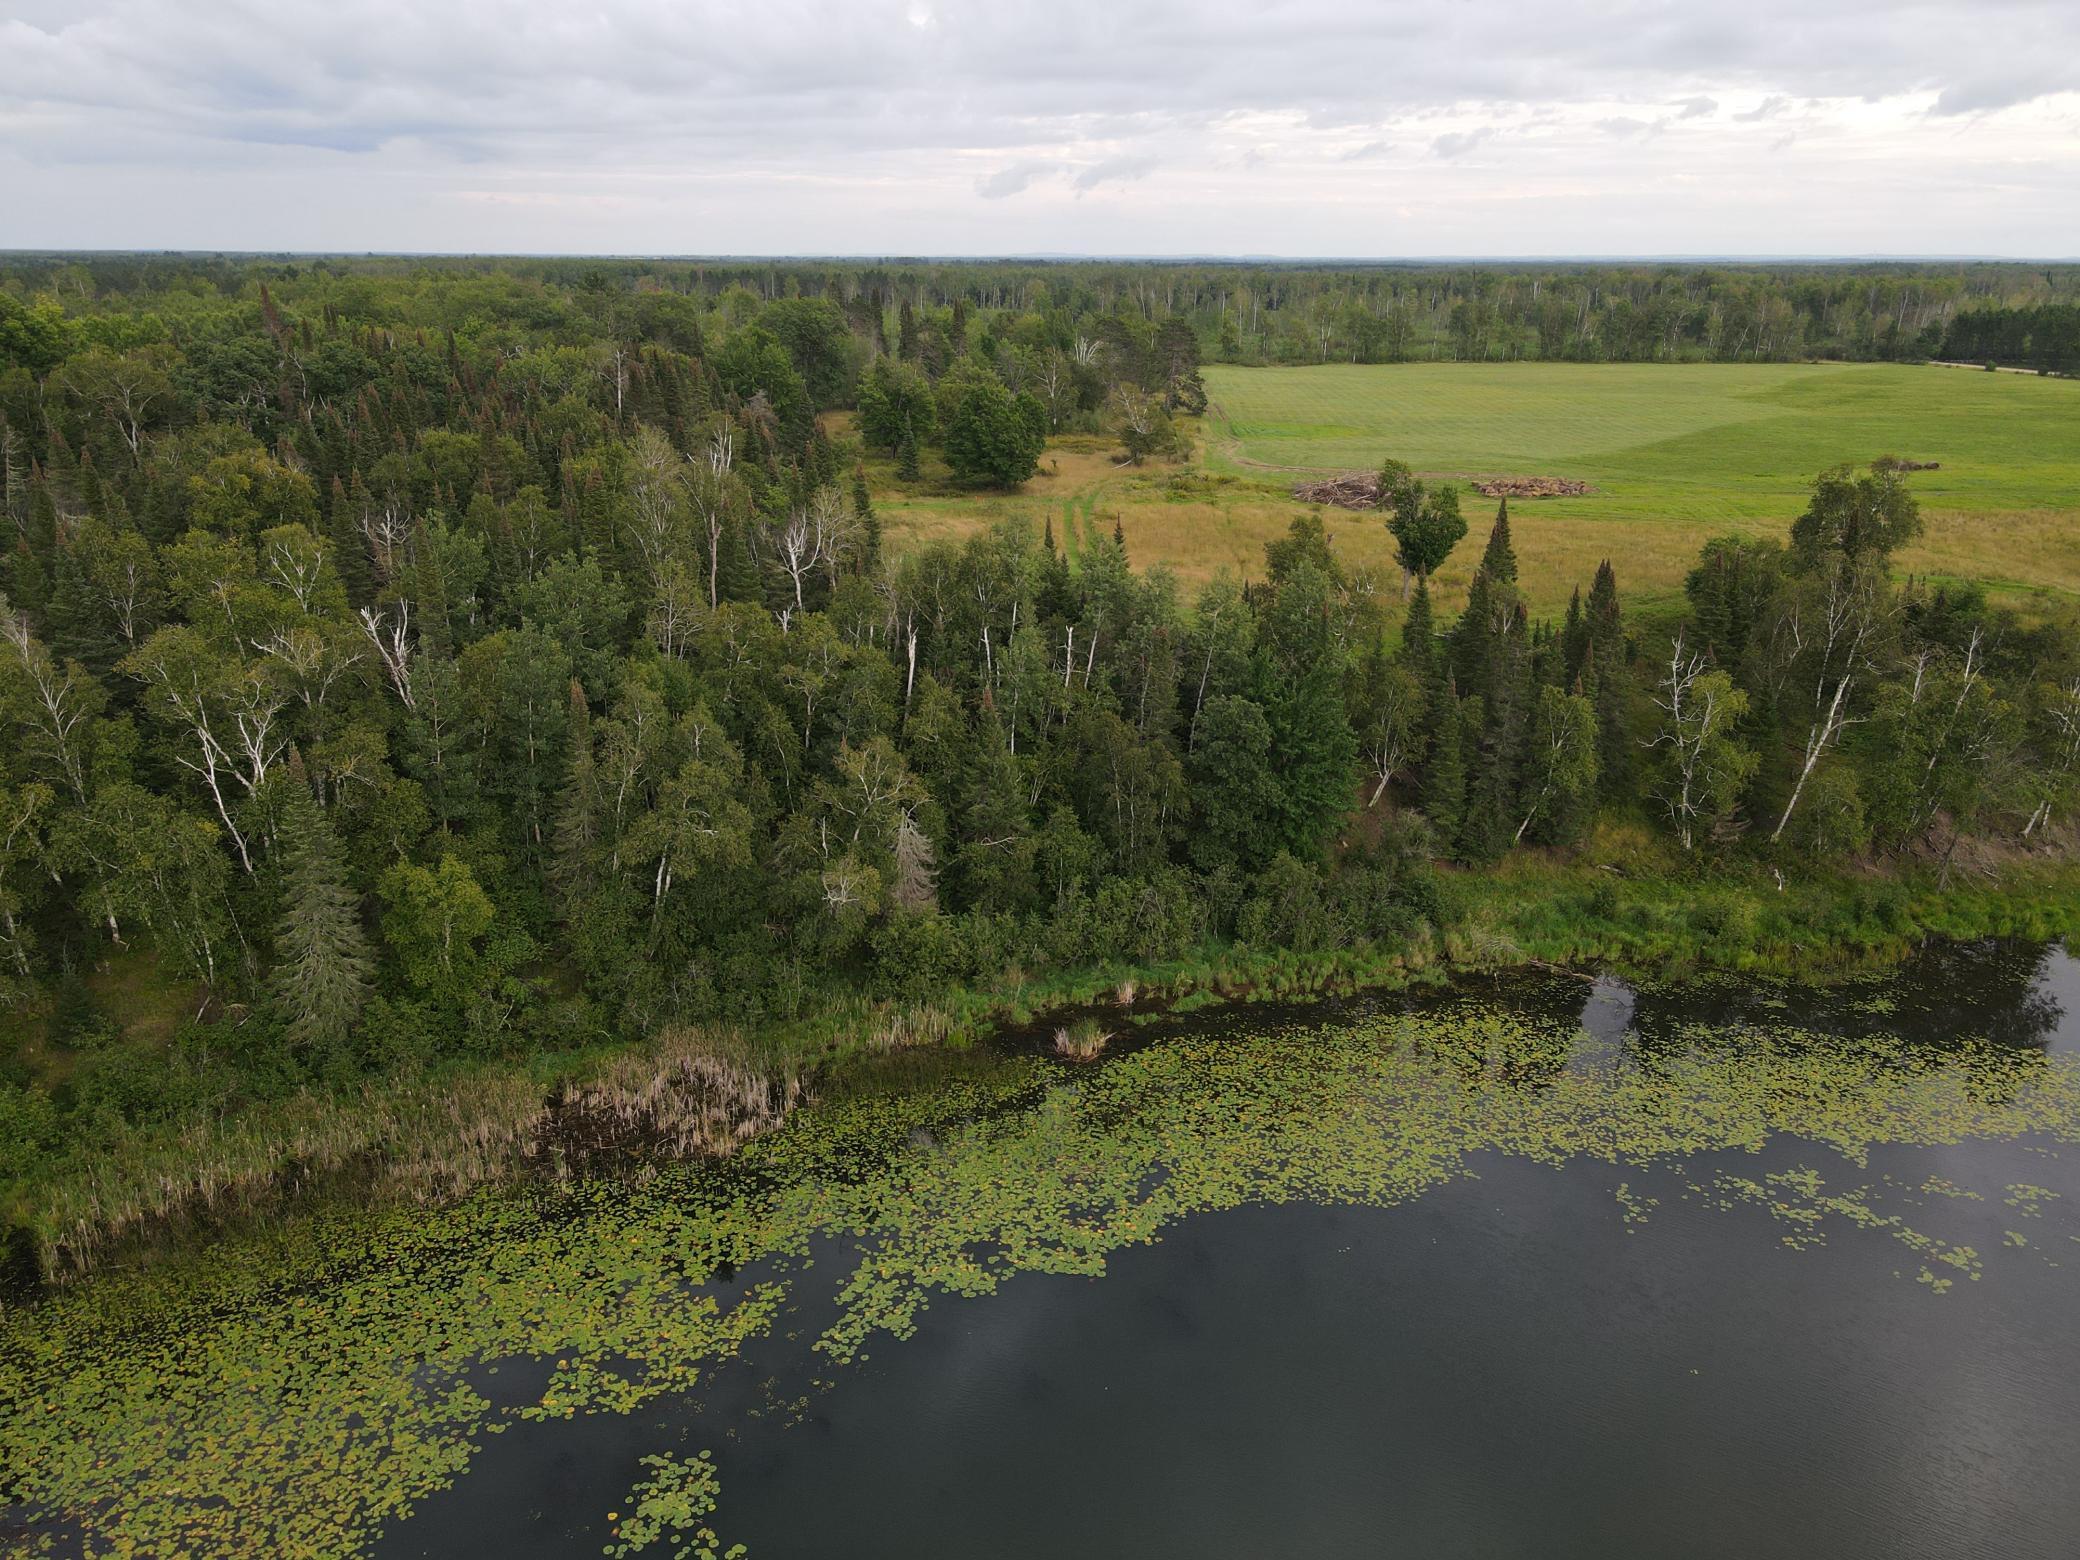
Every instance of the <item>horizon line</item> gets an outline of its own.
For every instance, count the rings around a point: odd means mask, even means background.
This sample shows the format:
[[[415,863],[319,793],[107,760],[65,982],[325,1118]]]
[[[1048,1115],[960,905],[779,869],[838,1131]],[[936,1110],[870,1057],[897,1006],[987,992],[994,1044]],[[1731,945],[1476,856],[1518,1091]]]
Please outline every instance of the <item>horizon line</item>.
[[[342,249],[323,248],[0,246],[0,260],[69,257],[361,260],[394,259],[503,260],[587,260],[734,263],[751,262],[1149,264],[1414,266],[1445,264],[1527,265],[1652,264],[1913,264],[2077,265],[2080,256],[1936,252],[1732,252],[1728,251],[1594,252],[1563,254],[1466,252],[1392,255],[1179,251],[1172,252],[1042,251],[963,252],[831,251],[702,252],[655,250]]]

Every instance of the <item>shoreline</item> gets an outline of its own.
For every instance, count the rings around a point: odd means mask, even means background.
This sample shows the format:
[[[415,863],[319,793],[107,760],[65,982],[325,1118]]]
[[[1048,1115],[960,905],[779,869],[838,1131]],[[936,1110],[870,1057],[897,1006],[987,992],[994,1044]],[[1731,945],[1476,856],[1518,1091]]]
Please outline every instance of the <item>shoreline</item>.
[[[304,1091],[269,1107],[136,1141],[134,1152],[12,1188],[0,1282],[13,1291],[68,1287],[108,1263],[149,1266],[171,1249],[205,1248],[252,1219],[328,1195],[440,1205],[482,1187],[695,1157],[720,1157],[804,1107],[857,1056],[957,1047],[1100,1007],[1133,1024],[1237,1002],[1305,1002],[1525,969],[1662,984],[1720,976],[1822,985],[1884,972],[1934,938],[1962,942],[2004,937],[2049,941],[2080,934],[2080,863],[2058,858],[2011,866],[2000,882],[1941,885],[1918,863],[1890,875],[1839,873],[1775,885],[1758,870],[1687,880],[1592,865],[1533,861],[1444,876],[1440,917],[1402,938],[1315,951],[1211,944],[1169,961],[1091,966],[904,1002],[852,995],[800,1019],[749,1029],[720,1025],[671,1029],[643,1040],[371,1081],[356,1094]]]

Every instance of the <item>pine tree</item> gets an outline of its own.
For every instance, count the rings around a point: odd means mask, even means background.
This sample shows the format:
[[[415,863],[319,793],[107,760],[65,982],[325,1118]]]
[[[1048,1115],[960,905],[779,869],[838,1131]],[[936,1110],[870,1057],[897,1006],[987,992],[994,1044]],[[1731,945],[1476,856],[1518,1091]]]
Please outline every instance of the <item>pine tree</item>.
[[[63,660],[78,660],[99,678],[107,678],[125,650],[106,613],[96,600],[78,547],[67,543],[56,547],[46,619],[47,635],[52,650]]]
[[[1560,637],[1566,682],[1571,685],[1580,674],[1590,642],[1579,585],[1572,592]]]
[[[910,482],[919,480],[921,473],[920,453],[914,427],[906,420],[895,450],[895,473],[899,480]]]
[[[1438,660],[1432,604],[1425,575],[1418,575],[1401,631],[1402,646],[1401,660],[1424,686],[1426,692],[1432,692],[1438,667]]]
[[[1465,818],[1461,830],[1462,854],[1471,861],[1497,860],[1512,844],[1515,824],[1513,817],[1529,712],[1532,659],[1525,610],[1518,603],[1505,628],[1489,640],[1489,661],[1485,671],[1484,717],[1479,733],[1464,740],[1464,750],[1472,756]]]
[[[1433,736],[1424,774],[1421,804],[1443,842],[1456,840],[1464,815],[1466,776],[1463,754],[1463,736],[1468,717],[1457,697],[1448,689],[1436,706]],[[1468,701],[1477,707],[1471,719],[1478,723],[1478,700]]]
[[[1497,612],[1496,593],[1485,568],[1477,569],[1470,586],[1467,605],[1448,635],[1447,658],[1450,675],[1466,697],[1484,697],[1487,692],[1486,680]]]
[[[573,676],[569,689],[568,760],[553,833],[553,856],[549,874],[560,896],[566,917],[571,915],[594,881],[594,848],[598,841],[599,805],[596,764],[588,704],[581,681]]]
[[[1497,515],[1479,568],[1492,582],[1512,585],[1517,579],[1517,563],[1512,544],[1506,497],[1499,504]]]
[[[1585,615],[1588,640],[1593,647],[1597,671],[1596,705],[1598,722],[1599,785],[1606,798],[1628,795],[1635,769],[1629,713],[1629,662],[1614,571],[1608,558],[1601,563],[1593,583]]]
[[[106,496],[92,457],[92,453],[90,448],[82,452],[77,473],[77,489],[80,505],[88,515],[98,519],[106,518]]]
[[[357,520],[354,505],[343,482],[337,476],[332,480],[326,523],[326,536],[331,548],[332,560],[350,604],[357,608],[373,603],[375,595],[375,582],[367,545]]]
[[[276,963],[271,978],[272,993],[292,1047],[315,1060],[336,1053],[346,1042],[371,992],[372,961],[356,895],[347,884],[329,825],[303,783],[300,763],[291,761],[293,795],[282,826],[281,845],[285,857],[281,916],[274,942]]]
[[[883,537],[881,524],[873,506],[863,466],[855,465],[852,499],[854,512],[860,528],[860,548],[859,571],[870,577],[878,575]]]
[[[745,602],[760,601],[763,596],[764,585],[752,557],[744,523],[732,514],[725,520],[719,553],[718,577],[716,582],[718,599]]]

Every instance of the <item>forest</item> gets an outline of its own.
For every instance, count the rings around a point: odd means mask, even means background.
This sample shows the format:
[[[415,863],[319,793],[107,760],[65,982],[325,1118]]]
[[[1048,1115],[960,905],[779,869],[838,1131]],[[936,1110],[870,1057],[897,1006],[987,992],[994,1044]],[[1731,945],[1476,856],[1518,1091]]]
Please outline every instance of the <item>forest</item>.
[[[2080,786],[2080,632],[2069,618],[2015,616],[1967,586],[1898,578],[1889,560],[1921,525],[1908,460],[1825,470],[1780,538],[1705,540],[1673,620],[1628,618],[1621,559],[1580,581],[1562,619],[1534,620],[1523,603],[1509,515],[1382,455],[1380,514],[1401,568],[1390,577],[1346,565],[1303,505],[1250,579],[1221,578],[1189,598],[1117,528],[1080,546],[1012,521],[964,542],[886,546],[875,503],[890,482],[1016,487],[1063,433],[1103,433],[1136,462],[1188,446],[1205,362],[1423,355],[1729,359],[1808,355],[2030,357],[2073,310],[2073,267],[1263,269],[1258,267],[24,258],[0,265],[0,502],[13,526],[1,570],[0,1169],[17,1221],[46,1186],[188,1129],[304,1093],[637,1040],[690,1025],[791,1021],[850,995],[909,1002],[1019,972],[1163,961],[1215,943],[1307,951],[1434,940],[1468,874],[1629,828],[1693,878],[1913,860],[1943,881],[1994,852],[2062,851]],[[1481,549],[1470,602],[1447,620],[1427,579],[1460,546]],[[140,1031],[123,1004],[170,1010],[163,1034]]]

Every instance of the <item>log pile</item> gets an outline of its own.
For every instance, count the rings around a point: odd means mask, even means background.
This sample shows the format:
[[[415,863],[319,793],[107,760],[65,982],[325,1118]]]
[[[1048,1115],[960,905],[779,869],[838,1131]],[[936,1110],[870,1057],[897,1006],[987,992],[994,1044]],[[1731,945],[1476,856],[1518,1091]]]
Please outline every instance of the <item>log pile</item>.
[[[1354,472],[1323,480],[1298,484],[1293,489],[1294,496],[1304,502],[1329,505],[1352,510],[1370,510],[1379,507],[1382,495],[1377,473]]]
[[[1540,498],[1584,495],[1591,491],[1588,484],[1579,480],[1551,477],[1510,477],[1476,480],[1471,484],[1475,491],[1486,497],[1503,498]]]
[[[1349,472],[1330,478],[1297,484],[1292,490],[1295,497],[1304,502],[1361,511],[1379,508],[1383,499],[1377,473]],[[1583,495],[1591,491],[1587,483],[1572,479],[1535,476],[1473,479],[1470,484],[1474,491],[1489,498],[1539,498]]]

